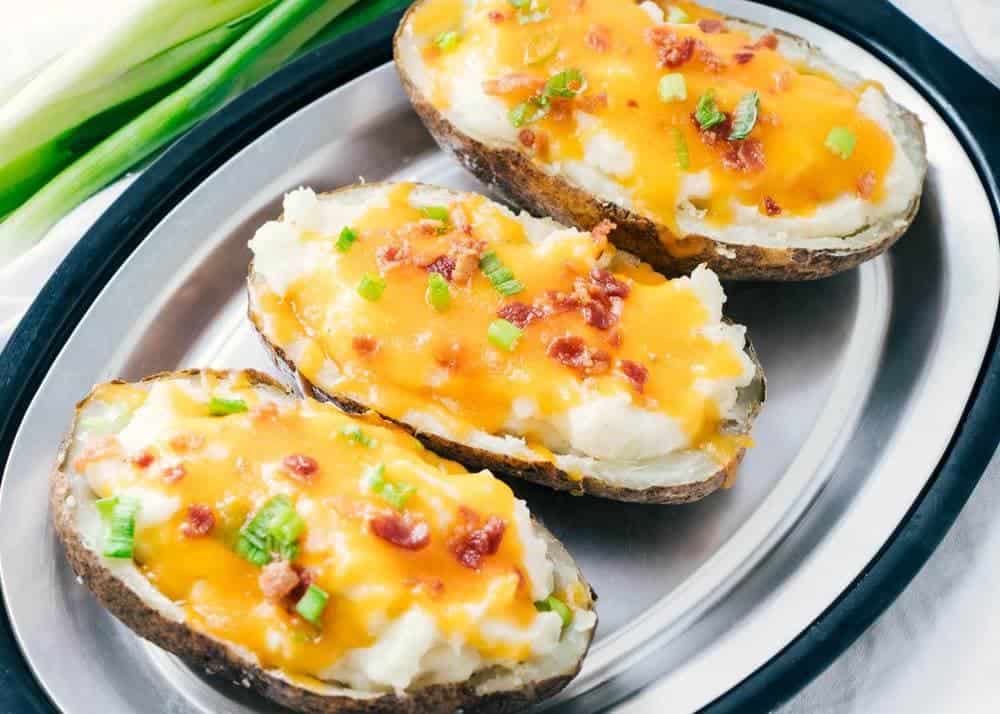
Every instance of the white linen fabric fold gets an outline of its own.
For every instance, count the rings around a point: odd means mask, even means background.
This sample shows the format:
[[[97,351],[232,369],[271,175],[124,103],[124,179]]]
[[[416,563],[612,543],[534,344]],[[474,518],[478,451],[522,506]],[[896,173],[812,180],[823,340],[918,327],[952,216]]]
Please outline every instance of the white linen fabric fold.
[[[995,595],[1000,587],[1000,501],[1000,459],[996,458],[947,538],[906,591],[838,661],[781,710],[782,714],[864,714],[891,712],[918,714],[995,712],[1000,698],[1000,677],[996,677],[996,664],[1000,659],[1000,609],[996,608]],[[98,0],[87,4],[87,12],[80,12],[76,0],[37,0],[31,3],[7,3],[0,39],[5,59],[0,65],[0,100],[21,76],[38,68],[72,41],[104,23],[113,13],[134,8],[145,0]],[[91,199],[61,221],[42,243],[0,270],[0,350],[27,307],[69,250],[135,177],[123,179]],[[1000,0],[894,0],[896,4],[993,81],[1000,83]]]

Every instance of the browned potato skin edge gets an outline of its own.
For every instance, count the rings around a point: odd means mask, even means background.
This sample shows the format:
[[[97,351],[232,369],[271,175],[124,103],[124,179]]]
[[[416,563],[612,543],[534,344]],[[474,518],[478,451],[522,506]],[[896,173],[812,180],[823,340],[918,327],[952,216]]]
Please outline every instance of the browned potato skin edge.
[[[550,216],[561,223],[589,231],[603,219],[613,220],[617,228],[608,236],[615,245],[634,254],[663,274],[670,276],[686,275],[700,264],[705,264],[725,280],[799,281],[819,279],[850,269],[884,252],[904,234],[917,214],[922,194],[918,194],[910,204],[899,228],[888,232],[880,241],[852,250],[793,248],[779,248],[719,242],[704,236],[690,235],[682,240],[691,253],[682,257],[670,254],[666,246],[677,239],[667,227],[613,203],[602,200],[562,178],[544,172],[524,153],[516,149],[490,147],[466,135],[446,119],[414,85],[401,61],[398,48],[399,40],[411,14],[424,0],[416,0],[402,18],[394,39],[394,60],[403,86],[416,112],[441,148],[451,152],[475,176],[533,215]],[[924,145],[923,127],[917,116],[904,109],[905,120]],[[718,254],[717,247],[734,256],[728,257]],[[782,31],[775,31],[792,38],[801,39]]]
[[[99,556],[85,545],[74,525],[72,510],[65,506],[71,491],[64,461],[76,426],[76,414],[69,432],[60,449],[57,464],[50,483],[50,502],[56,531],[74,572],[88,587],[106,609],[141,637],[182,658],[190,666],[252,690],[290,709],[310,714],[423,714],[458,710],[486,714],[501,714],[517,711],[556,694],[579,672],[582,656],[573,671],[514,690],[502,691],[481,695],[475,692],[475,684],[489,675],[478,672],[470,682],[425,687],[401,697],[391,693],[369,698],[321,694],[290,683],[246,660],[222,642],[167,618],[146,604],[103,565]],[[241,370],[254,385],[271,387],[291,395],[291,390],[257,370]],[[141,382],[208,373],[223,376],[232,372],[193,369],[161,373],[145,378]],[[533,521],[551,547],[558,549],[556,559],[569,558],[563,546],[543,526]],[[92,393],[77,405],[77,414],[90,398]]]

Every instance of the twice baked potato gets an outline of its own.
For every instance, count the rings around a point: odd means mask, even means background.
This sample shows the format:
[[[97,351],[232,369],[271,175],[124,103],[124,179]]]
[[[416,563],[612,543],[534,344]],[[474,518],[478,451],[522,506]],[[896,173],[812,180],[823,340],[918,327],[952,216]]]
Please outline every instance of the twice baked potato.
[[[140,635],[197,667],[254,690],[300,712],[508,712],[554,694],[576,675],[597,625],[592,593],[564,548],[537,522],[506,485],[486,472],[472,474],[430,453],[404,431],[374,417],[352,417],[328,404],[294,398],[284,387],[257,372],[188,371],[158,375],[138,383],[102,383],[81,402],[50,486],[55,527],[75,572],[109,611]]]
[[[349,411],[372,410],[412,431],[431,449],[474,469],[485,468],[559,489],[626,501],[676,503],[701,499],[732,476],[750,440],[747,433],[763,399],[763,378],[743,329],[721,317],[725,296],[716,275],[702,266],[689,277],[668,280],[606,241],[607,223],[587,233],[523,213],[518,215],[482,196],[417,184],[362,184],[319,196],[305,188],[285,196],[283,216],[260,227],[250,242],[254,257],[248,280],[250,318],[280,367],[295,377],[306,395],[332,400]]]
[[[616,224],[610,240],[668,275],[685,274],[704,263],[724,279],[804,280],[828,276],[880,254],[905,232],[917,212],[927,166],[921,121],[891,99],[879,84],[863,80],[800,38],[684,3],[623,0],[416,0],[402,21],[395,38],[395,60],[406,92],[432,135],[473,173],[528,211],[588,230],[607,218]]]

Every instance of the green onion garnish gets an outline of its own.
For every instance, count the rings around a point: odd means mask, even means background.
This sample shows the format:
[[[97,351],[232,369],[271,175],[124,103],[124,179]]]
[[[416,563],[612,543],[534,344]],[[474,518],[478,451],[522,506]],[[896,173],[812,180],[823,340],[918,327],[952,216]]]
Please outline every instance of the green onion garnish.
[[[535,602],[535,606],[538,611],[545,612],[551,611],[557,613],[563,621],[563,627],[570,625],[573,619],[573,614],[571,609],[557,597],[550,595],[546,599]]]
[[[97,500],[96,506],[106,526],[105,533],[103,555],[110,558],[132,558],[134,548],[135,521],[140,505],[140,499],[130,496],[118,496]]]
[[[449,221],[449,212],[447,207],[441,206],[425,206],[420,209],[421,214],[426,218],[440,221],[446,223]]]
[[[757,90],[752,90],[741,97],[735,109],[733,123],[728,139],[732,141],[745,139],[753,128],[757,121],[759,104],[759,95]]]
[[[667,22],[674,24],[682,24],[691,22],[690,16],[682,9],[676,6],[669,6],[668,9]]]
[[[296,605],[296,612],[306,620],[316,625],[320,624],[320,619],[327,605],[329,597],[326,592],[314,584],[310,584],[308,588],[303,596]]]
[[[237,413],[246,412],[248,409],[247,403],[243,400],[239,399],[229,399],[212,397],[209,403],[209,412],[211,416],[223,416]]]
[[[587,85],[585,77],[580,69],[572,68],[558,73],[549,78],[544,88],[543,92],[545,96],[550,97],[572,98],[585,91]]]
[[[521,292],[524,288],[523,284],[515,278],[514,273],[501,262],[494,251],[489,251],[480,258],[480,269],[491,282],[497,291],[508,297]]]
[[[524,50],[524,63],[530,65],[536,65],[542,63],[554,55],[559,46],[559,38],[554,32],[548,31],[542,31],[527,40]]]
[[[428,284],[425,296],[428,303],[438,312],[442,312],[448,309],[451,303],[451,295],[448,283],[439,273],[433,272],[428,275]]]
[[[385,468],[383,464],[367,467],[362,475],[362,482],[367,489],[379,495],[397,510],[403,510],[407,501],[416,491],[415,487],[403,482],[392,483],[384,478]]]
[[[483,254],[480,259],[480,269],[487,275],[503,267],[498,257],[495,252],[490,251]]]
[[[338,251],[343,252],[347,252],[353,244],[357,241],[358,237],[357,232],[350,228],[345,226],[342,230],[335,244]]]
[[[236,550],[239,555],[255,565],[262,566],[270,562],[274,553],[279,554],[283,559],[290,560],[294,559],[298,551],[297,540],[305,528],[305,522],[294,509],[288,497],[282,494],[273,497],[267,501],[250,521],[240,529]]]
[[[540,97],[535,97],[518,104],[511,109],[508,115],[512,125],[516,128],[538,121],[549,113],[550,107],[548,100]]]
[[[852,155],[857,141],[855,134],[849,129],[845,127],[833,127],[827,135],[825,142],[825,146],[831,151],[846,160]]]
[[[439,33],[434,40],[434,45],[439,49],[443,51],[449,51],[453,49],[458,45],[460,38],[460,33],[454,30]]]
[[[683,75],[678,73],[672,73],[663,76],[660,80],[658,86],[658,90],[659,98],[664,102],[669,102],[677,100],[683,101],[687,99],[686,81]]]
[[[714,89],[709,89],[699,98],[695,113],[695,117],[699,125],[703,129],[708,129],[724,122],[726,117],[717,107],[715,102]]]
[[[357,425],[348,425],[343,428],[341,433],[351,441],[369,448],[373,448],[377,445],[377,441],[372,437],[367,434]]]
[[[519,340],[523,334],[522,330],[510,322],[504,319],[497,319],[490,323],[487,336],[491,344],[506,351],[513,351],[516,347]]]
[[[377,301],[383,293],[386,286],[386,282],[383,278],[365,273],[356,290],[360,296],[370,301]]]
[[[549,0],[509,0],[510,4],[518,9],[518,20],[521,25],[539,22],[549,17]]]
[[[685,138],[679,127],[671,127],[671,131],[674,136],[674,141],[676,156],[676,160],[678,168],[687,171],[690,167],[690,159],[688,146]]]
[[[498,292],[499,292],[506,297],[512,296],[522,291],[524,287],[522,283],[515,279],[511,279],[495,286]]]

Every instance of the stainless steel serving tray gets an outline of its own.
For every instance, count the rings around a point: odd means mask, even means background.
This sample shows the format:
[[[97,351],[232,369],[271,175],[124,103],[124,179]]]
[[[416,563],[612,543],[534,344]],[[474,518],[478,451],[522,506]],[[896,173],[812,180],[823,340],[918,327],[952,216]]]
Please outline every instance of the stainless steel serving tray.
[[[690,506],[674,508],[628,505],[568,496],[521,484],[512,485],[571,550],[600,595],[599,637],[578,679],[544,708],[586,713],[616,705],[622,711],[690,711],[711,704],[773,659],[842,595],[889,541],[930,482],[964,414],[990,344],[1000,287],[1000,250],[991,203],[975,165],[943,116],[895,71],[861,47],[799,16],[738,0],[714,3],[729,12],[803,35],[858,72],[876,79],[925,122],[931,168],[923,208],[912,230],[890,254],[827,281],[797,284],[730,284],[728,315],[748,326],[769,378],[769,399],[753,433],[758,445],[747,457],[735,487]],[[404,98],[393,66],[385,65],[308,104],[267,131],[201,181],[156,226],[114,274],[72,331],[32,398],[10,452],[0,492],[0,574],[11,624],[33,673],[55,706],[67,712],[244,712],[272,710],[267,702],[192,672],[177,659],[140,640],[100,608],[67,567],[47,514],[47,478],[74,403],[96,382],[191,366],[272,368],[246,323],[243,282],[250,255],[245,244],[258,224],[278,213],[282,192],[304,184],[324,190],[361,179],[415,179],[458,188],[483,189],[435,146]]]

